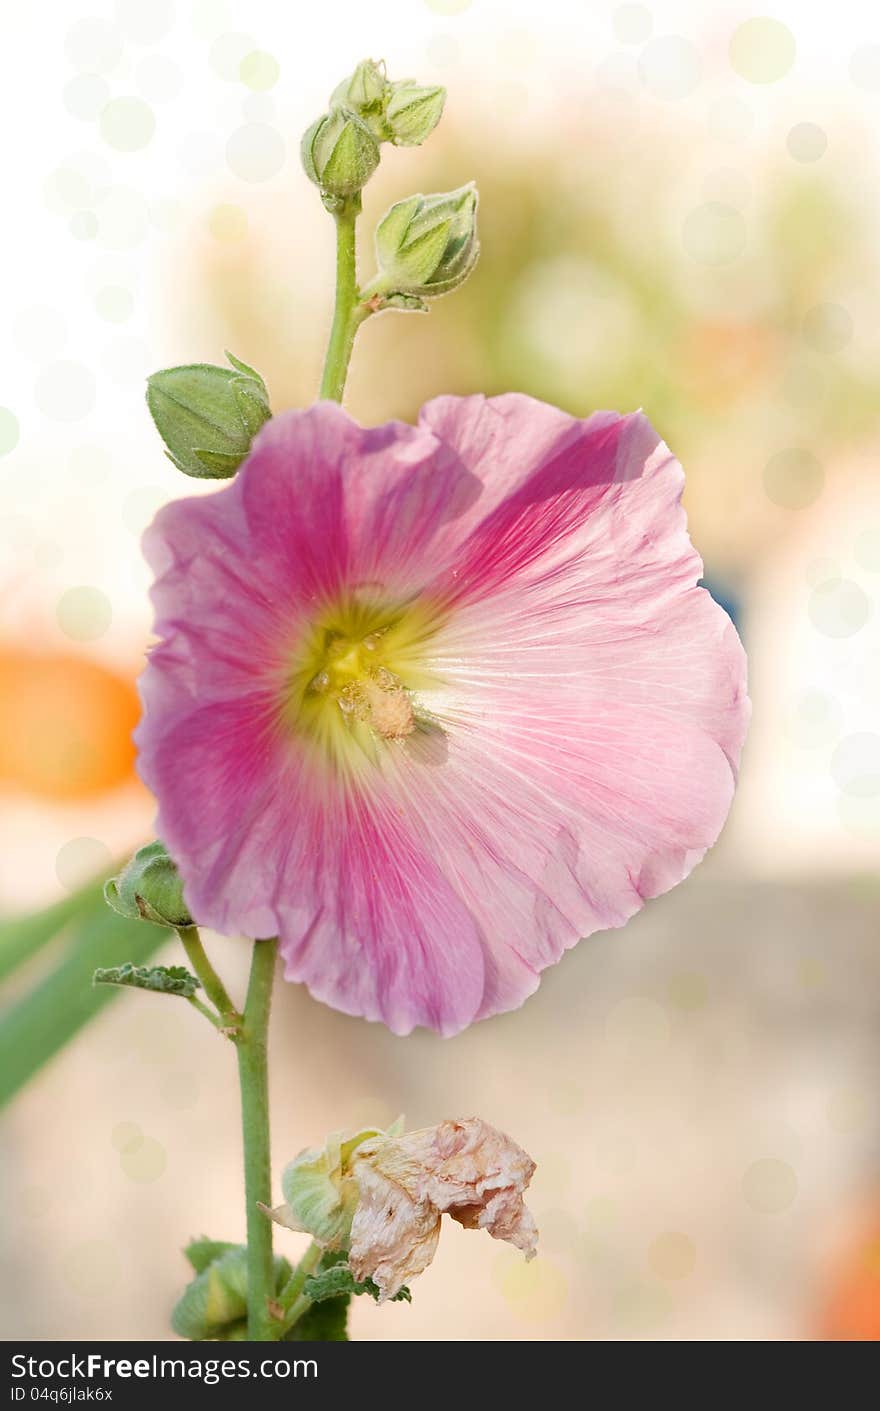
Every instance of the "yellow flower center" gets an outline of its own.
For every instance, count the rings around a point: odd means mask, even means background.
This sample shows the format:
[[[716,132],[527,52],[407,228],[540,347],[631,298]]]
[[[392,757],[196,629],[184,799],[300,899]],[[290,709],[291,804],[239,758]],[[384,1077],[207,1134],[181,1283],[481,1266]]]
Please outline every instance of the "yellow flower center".
[[[438,614],[419,602],[394,606],[352,597],[323,610],[298,647],[285,692],[284,722],[287,727],[314,740],[337,763],[353,762],[362,753],[374,758],[381,742],[403,741],[419,727],[418,693],[438,684],[427,664],[427,644],[439,623]]]

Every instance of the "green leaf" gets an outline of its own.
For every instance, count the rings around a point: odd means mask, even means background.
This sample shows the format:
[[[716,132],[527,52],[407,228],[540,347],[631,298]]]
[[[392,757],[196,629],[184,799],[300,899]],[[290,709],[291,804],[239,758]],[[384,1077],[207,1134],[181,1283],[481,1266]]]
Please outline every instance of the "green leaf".
[[[348,1341],[347,1321],[350,1293],[342,1293],[311,1305],[282,1338],[283,1342],[334,1341]],[[314,1278],[318,1278],[338,1267],[345,1267],[347,1258],[345,1253],[338,1251],[329,1251],[324,1253],[320,1261]]]
[[[186,1256],[195,1268],[197,1261],[204,1264],[196,1278],[189,1283],[175,1305],[171,1318],[172,1328],[180,1336],[193,1341],[211,1340],[228,1341],[242,1340],[246,1335],[247,1293],[247,1248],[243,1245],[200,1240],[187,1247]],[[289,1261],[277,1255],[274,1259],[275,1288],[276,1294],[290,1278],[292,1271]]]
[[[348,1341],[347,1319],[350,1296],[343,1296],[312,1305],[281,1340],[285,1342]]]
[[[138,967],[128,963],[116,967],[96,969],[92,983],[132,987],[180,996],[190,998],[200,986],[200,981],[183,966]]]
[[[202,1273],[211,1263],[230,1250],[242,1247],[232,1242],[215,1241],[204,1236],[190,1242],[184,1249],[184,1254],[196,1274]]]
[[[25,1083],[119,992],[111,987],[94,987],[91,982],[94,970],[119,964],[127,957],[132,963],[146,963],[171,933],[157,926],[147,926],[122,918],[107,908],[97,888],[90,905],[80,913],[57,967],[0,1018],[0,1106],[10,1100]]]
[[[248,1341],[248,1330],[247,1319],[243,1320],[224,1327],[221,1331],[217,1332],[212,1340],[219,1342],[239,1342]]]
[[[69,896],[38,912],[0,920],[0,981],[5,979],[46,945],[60,936],[63,931],[81,916],[95,909],[102,890],[103,879],[94,879]]]
[[[343,1263],[337,1263],[331,1267],[322,1269],[305,1280],[303,1292],[316,1304],[343,1295],[351,1295],[358,1296],[367,1294],[377,1301],[381,1292],[371,1277],[362,1282],[356,1281],[348,1265]],[[402,1301],[411,1302],[411,1292],[407,1286],[402,1286],[390,1301]]]
[[[179,1336],[192,1341],[212,1340],[232,1325],[240,1322],[247,1315],[246,1252],[245,1246],[234,1246],[213,1261],[188,1284],[172,1310],[171,1327]]]

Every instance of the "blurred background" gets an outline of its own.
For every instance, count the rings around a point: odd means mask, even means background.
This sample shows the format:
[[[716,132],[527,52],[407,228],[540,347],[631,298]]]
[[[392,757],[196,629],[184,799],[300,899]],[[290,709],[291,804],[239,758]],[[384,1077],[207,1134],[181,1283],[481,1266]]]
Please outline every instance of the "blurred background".
[[[58,0],[8,11],[0,53],[5,188],[0,345],[0,919],[52,906],[43,946],[20,965],[21,928],[0,927],[6,1108],[0,1128],[0,1323],[7,1338],[162,1338],[186,1271],[179,1248],[189,1235],[241,1238],[238,1114],[231,1053],[192,1012],[149,994],[122,993],[97,1016],[86,974],[122,941],[95,921],[74,925],[80,886],[151,835],[153,804],[133,773],[134,686],[151,626],[138,535],[163,501],[200,490],[165,461],[142,400],[148,371],[234,352],[264,373],[276,411],[315,397],[332,299],[332,225],[298,166],[298,137],[358,58],[385,57],[391,75],[447,84],[447,116],[424,149],[384,152],[364,205],[362,267],[370,271],[370,229],[391,199],[478,181],[483,255],[476,276],[426,317],[387,315],[361,334],[347,405],[365,423],[409,417],[434,393],[521,389],[578,413],[642,406],[685,465],[691,530],[713,592],[735,616],[749,651],[755,712],[737,802],[722,841],[692,879],[618,932],[597,936],[566,956],[524,1008],[445,1041],[420,1033],[406,1041],[318,1006],[298,987],[280,986],[272,1036],[275,1168],[334,1128],[406,1117],[412,1126],[476,1112],[513,1134],[539,1160],[531,1201],[542,1230],[542,1257],[527,1267],[514,1252],[451,1226],[411,1305],[355,1306],[352,1335],[368,1339],[783,1340],[880,1337],[880,958],[877,863],[880,858],[880,24],[865,0],[768,0],[770,9],[694,0],[358,0],[301,7],[253,0]],[[247,959],[239,942],[216,939],[216,961],[240,987]]]

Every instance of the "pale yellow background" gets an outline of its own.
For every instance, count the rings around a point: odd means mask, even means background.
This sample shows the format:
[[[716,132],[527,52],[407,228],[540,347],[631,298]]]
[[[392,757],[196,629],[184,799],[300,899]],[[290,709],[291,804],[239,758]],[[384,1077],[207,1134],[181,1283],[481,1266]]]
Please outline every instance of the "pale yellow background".
[[[748,5],[544,0],[394,0],[306,5],[237,0],[68,0],[7,10],[0,49],[4,198],[0,401],[19,425],[0,415],[0,644],[75,651],[133,675],[149,634],[149,613],[137,535],[162,501],[195,490],[164,460],[142,404],[145,373],[173,362],[221,359],[225,345],[266,373],[275,409],[310,401],[317,388],[332,286],[332,226],[298,167],[298,137],[346,70],[365,54],[449,89],[448,117],[425,150],[387,153],[366,201],[362,254],[369,267],[369,224],[399,195],[476,178],[483,195],[483,262],[471,285],[423,319],[390,315],[362,333],[348,404],[366,422],[409,415],[432,393],[518,386],[584,413],[609,398],[623,411],[641,404],[686,464],[692,533],[715,585],[740,600],[756,710],[737,804],[721,845],[690,882],[620,932],[586,941],[549,975],[527,1007],[444,1042],[422,1033],[406,1041],[321,1008],[299,989],[281,987],[272,1038],[276,1165],[332,1128],[406,1116],[413,1125],[476,1112],[508,1131],[538,1159],[532,1202],[543,1234],[541,1259],[529,1266],[487,1238],[450,1227],[410,1306],[355,1307],[358,1338],[781,1339],[813,1336],[853,1228],[880,1205],[876,1076],[880,1063],[876,870],[880,837],[880,589],[878,183],[880,24],[868,4],[771,3],[796,44],[792,63],[772,26],[730,45]],[[178,1250],[189,1234],[240,1237],[239,1147],[232,1053],[182,1005],[127,994],[30,1085],[5,1116],[0,1140],[1,1318],[6,1337],[161,1337],[186,1269]],[[133,780],[91,802],[50,803],[8,786],[0,794],[0,906],[4,912],[48,900],[151,832],[151,803]],[[245,958],[237,941],[216,941],[217,960],[240,985]]]

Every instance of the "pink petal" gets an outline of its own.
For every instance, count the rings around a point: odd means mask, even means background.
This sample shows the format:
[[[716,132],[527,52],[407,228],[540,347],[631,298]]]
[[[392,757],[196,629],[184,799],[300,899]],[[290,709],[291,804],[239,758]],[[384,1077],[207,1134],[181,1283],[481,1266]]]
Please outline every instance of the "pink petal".
[[[682,880],[716,838],[728,809],[747,716],[743,651],[727,617],[695,583],[701,570],[679,504],[682,473],[643,418],[600,414],[583,423],[525,397],[441,399],[425,408],[420,427],[359,428],[332,404],[275,417],[234,481],[215,495],[176,503],[160,513],[146,543],[159,577],[154,592],[160,643],[142,680],[146,713],[138,734],[142,775],[160,800],[158,830],[180,865],[190,906],[203,923],[231,933],[281,935],[288,977],[306,982],[319,998],[403,1032],[421,1022],[446,1033],[518,1003],[535,988],[539,972],[584,934],[625,921],[645,900]],[[420,729],[406,739],[381,742],[374,764],[351,780],[331,770],[278,721],[278,696],[292,644],[332,594],[367,590],[398,597],[421,593],[446,607],[425,662],[443,684],[420,701]]]

